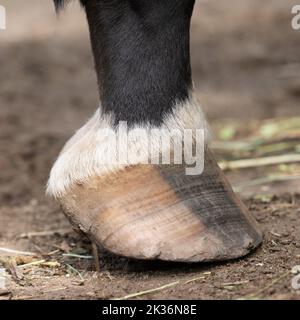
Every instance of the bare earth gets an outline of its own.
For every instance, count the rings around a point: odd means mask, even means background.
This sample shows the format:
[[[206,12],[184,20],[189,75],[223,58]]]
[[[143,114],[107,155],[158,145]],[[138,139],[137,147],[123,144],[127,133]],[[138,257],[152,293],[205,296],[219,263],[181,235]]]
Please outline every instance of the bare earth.
[[[265,234],[264,244],[248,257],[232,262],[195,265],[134,261],[112,255],[99,249],[100,271],[96,273],[91,244],[72,231],[68,222],[56,204],[44,195],[46,181],[52,164],[66,140],[84,123],[97,107],[96,83],[85,21],[83,12],[74,4],[57,20],[50,0],[0,1],[7,8],[8,28],[5,32],[0,31],[0,125],[0,262],[8,271],[8,284],[5,290],[0,289],[0,299],[92,299],[119,298],[146,290],[160,288],[152,293],[138,295],[136,299],[242,299],[299,299],[300,295],[291,285],[293,267],[300,264],[300,180],[249,187],[242,189],[241,196],[261,224]],[[198,0],[192,28],[192,52],[195,86],[213,128],[235,120],[246,128],[252,120],[261,121],[271,118],[291,117],[300,116],[300,31],[293,31],[291,27],[291,7],[297,1],[287,0],[246,0],[210,1]],[[229,180],[236,185],[248,179],[258,178],[271,168],[228,171]],[[36,252],[36,257],[11,259],[1,253],[1,248]],[[31,235],[27,233],[52,231],[48,234]],[[35,262],[19,269],[15,266]],[[259,195],[266,193],[273,196],[265,198]],[[71,257],[69,253],[83,256]]]

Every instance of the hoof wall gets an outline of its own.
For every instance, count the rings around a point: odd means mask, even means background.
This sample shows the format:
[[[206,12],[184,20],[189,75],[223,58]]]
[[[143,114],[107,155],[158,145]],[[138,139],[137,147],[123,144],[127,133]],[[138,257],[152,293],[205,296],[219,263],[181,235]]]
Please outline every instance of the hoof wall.
[[[204,174],[198,176],[189,176],[185,174],[185,167],[177,165],[159,165],[155,166],[145,165],[132,166],[108,177],[95,177],[83,185],[76,185],[60,200],[63,210],[75,227],[83,232],[99,245],[116,254],[128,257],[139,259],[191,262],[228,260],[241,257],[249,253],[261,243],[262,235],[255,220],[232,190],[210,151],[206,150]]]

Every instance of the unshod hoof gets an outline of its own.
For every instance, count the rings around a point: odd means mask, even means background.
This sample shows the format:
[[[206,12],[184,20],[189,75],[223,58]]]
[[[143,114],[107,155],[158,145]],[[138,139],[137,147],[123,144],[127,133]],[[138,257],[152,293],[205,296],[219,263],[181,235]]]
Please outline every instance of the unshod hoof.
[[[116,173],[103,177],[94,177],[86,183],[73,186],[60,200],[63,210],[75,227],[83,232],[99,245],[116,254],[137,259],[156,259],[187,262],[214,261],[234,259],[245,255],[258,246],[262,240],[262,235],[255,220],[232,190],[210,151],[206,149],[204,172],[199,176],[186,176],[185,167],[180,165],[137,165],[126,168]]]

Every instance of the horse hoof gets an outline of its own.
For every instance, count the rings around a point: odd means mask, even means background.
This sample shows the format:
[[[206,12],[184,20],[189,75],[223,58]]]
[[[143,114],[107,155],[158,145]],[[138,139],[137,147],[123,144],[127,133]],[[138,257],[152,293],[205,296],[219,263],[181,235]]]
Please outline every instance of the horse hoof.
[[[137,165],[126,168],[116,174],[104,177],[95,177],[84,184],[73,186],[71,190],[60,199],[63,210],[74,226],[85,234],[99,245],[116,254],[137,259],[157,259],[169,261],[194,262],[227,260],[236,258],[246,255],[260,244],[262,240],[262,234],[255,220],[232,190],[226,179],[217,164],[210,150],[206,150],[204,172],[199,176],[192,176],[186,175],[184,167],[179,165]]]

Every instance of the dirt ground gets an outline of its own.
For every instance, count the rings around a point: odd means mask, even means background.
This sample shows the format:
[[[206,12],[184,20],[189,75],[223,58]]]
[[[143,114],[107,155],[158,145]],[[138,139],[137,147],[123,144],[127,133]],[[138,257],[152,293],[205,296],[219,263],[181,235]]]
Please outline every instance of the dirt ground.
[[[84,15],[75,3],[57,20],[50,0],[5,0],[0,2],[7,7],[7,31],[0,31],[0,258],[0,262],[7,270],[7,288],[0,291],[0,299],[91,299],[120,298],[146,290],[160,289],[134,298],[141,299],[300,299],[300,293],[292,288],[292,268],[300,263],[300,179],[242,187],[239,194],[260,223],[265,233],[264,244],[248,257],[231,262],[193,265],[136,261],[121,258],[99,250],[100,271],[96,273],[91,244],[72,231],[68,222],[56,204],[45,196],[45,186],[51,165],[65,142],[86,120],[97,107],[96,83]],[[291,29],[291,7],[297,0],[227,0],[197,0],[192,29],[192,53],[195,87],[212,126],[215,130],[235,121],[242,129],[239,138],[251,130],[252,123],[262,123],[267,119],[295,118],[300,115],[300,33]],[[228,177],[234,186],[259,178],[277,168],[271,167],[226,171]],[[9,258],[1,248],[34,252],[35,256]],[[224,159],[223,153],[216,150],[220,161]]]

